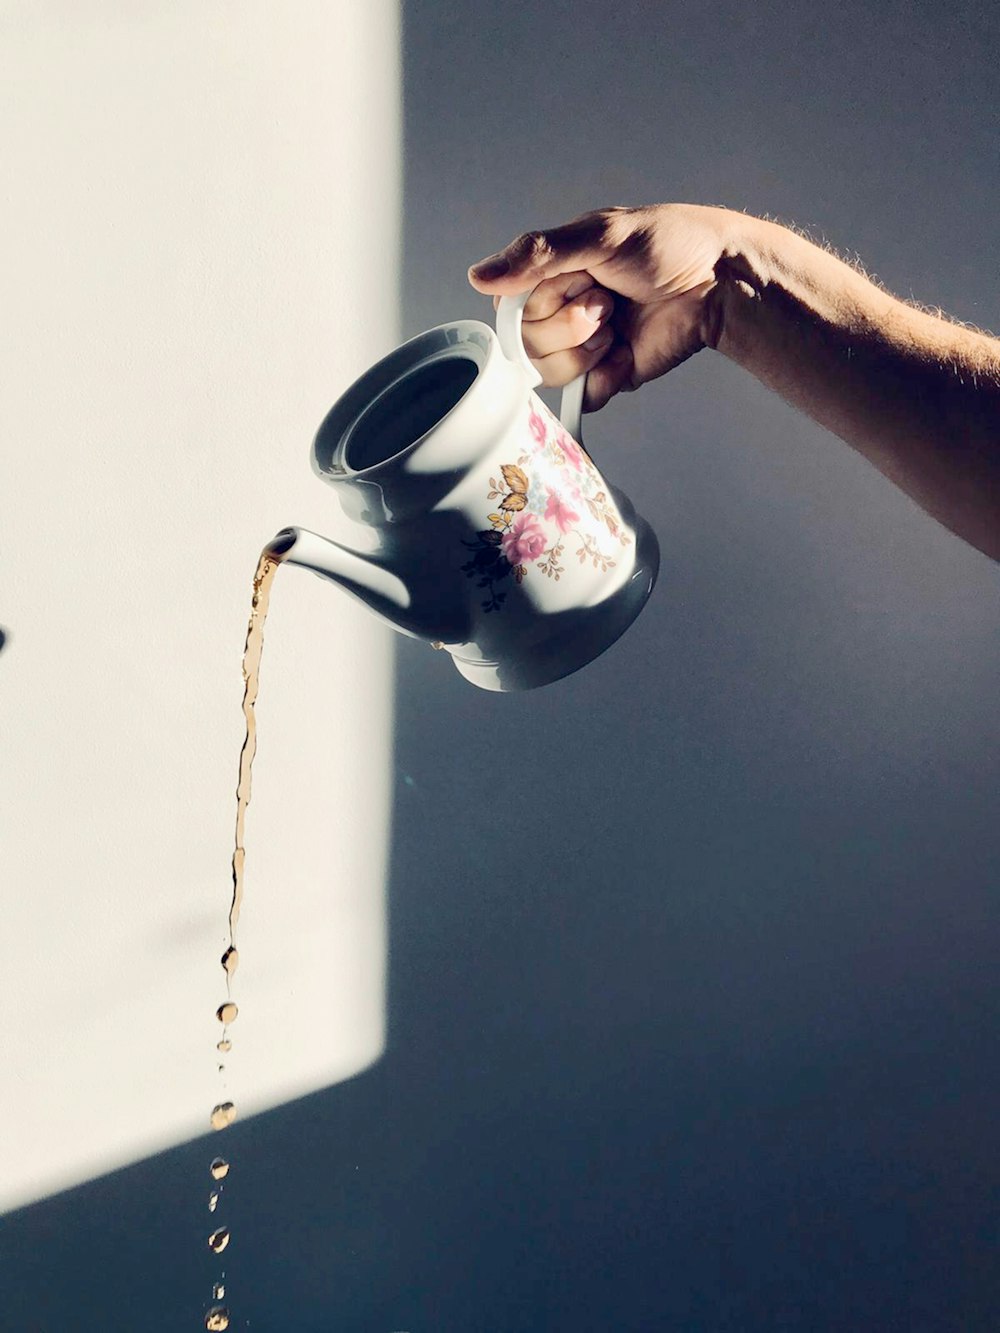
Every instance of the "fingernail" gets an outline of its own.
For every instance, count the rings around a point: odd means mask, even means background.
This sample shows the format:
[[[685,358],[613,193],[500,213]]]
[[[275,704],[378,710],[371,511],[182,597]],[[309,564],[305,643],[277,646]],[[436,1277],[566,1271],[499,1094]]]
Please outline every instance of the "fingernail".
[[[599,330],[582,344],[584,349],[590,351],[596,350],[600,347],[610,342],[613,336],[613,332],[609,327],[605,326]]]
[[[597,322],[602,320],[611,308],[611,303],[609,298],[603,295],[597,295],[586,302],[583,307],[584,314],[590,321]]]
[[[502,276],[508,272],[510,267],[509,261],[502,256],[496,255],[487,258],[472,266],[471,272],[478,278],[485,281],[489,281]]]

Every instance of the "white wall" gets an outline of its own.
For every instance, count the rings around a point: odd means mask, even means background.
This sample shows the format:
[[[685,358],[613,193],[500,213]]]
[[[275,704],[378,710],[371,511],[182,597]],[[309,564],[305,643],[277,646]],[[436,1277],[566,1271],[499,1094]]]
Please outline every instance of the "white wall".
[[[397,341],[398,39],[393,2],[211,3],[166,6],[14,5],[1,21],[0,159],[4,160],[0,529],[3,723],[0,991],[0,1206],[11,1207],[206,1130],[210,1107],[221,1095],[213,1011],[221,999],[237,757],[242,738],[240,658],[255,560],[263,542],[289,521],[329,530],[334,500],[307,468],[310,436],[331,401],[356,373]],[[390,634],[333,588],[296,571],[278,572],[263,664],[258,761],[248,822],[247,890],[234,995],[241,1007],[225,1089],[244,1114],[345,1077],[377,1057],[384,1042],[384,874],[391,677]]]

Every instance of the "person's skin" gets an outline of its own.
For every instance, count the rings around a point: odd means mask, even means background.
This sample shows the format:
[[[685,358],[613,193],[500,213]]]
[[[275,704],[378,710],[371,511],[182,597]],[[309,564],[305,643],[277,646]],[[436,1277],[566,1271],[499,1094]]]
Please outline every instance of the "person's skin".
[[[522,325],[525,349],[549,385],[561,385],[587,371],[585,410],[599,410],[616,394],[657,378],[703,348],[712,348],[739,364],[859,451],[935,518],[985,554],[1000,560],[1000,340],[899,302],[849,265],[785,227],[725,209],[680,204],[598,210],[552,230],[526,233],[468,271],[473,288],[495,297],[532,290]]]

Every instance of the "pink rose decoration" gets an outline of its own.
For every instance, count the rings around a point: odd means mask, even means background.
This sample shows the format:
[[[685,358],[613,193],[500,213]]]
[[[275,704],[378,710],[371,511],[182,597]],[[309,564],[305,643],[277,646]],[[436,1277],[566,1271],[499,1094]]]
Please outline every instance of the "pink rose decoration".
[[[525,512],[518,515],[512,526],[501,538],[501,549],[506,560],[513,566],[537,560],[545,551],[545,535],[537,517],[529,512]]]
[[[558,439],[559,444],[568,462],[579,471],[583,469],[583,453],[579,446],[567,432],[560,431]]]
[[[543,418],[536,412],[533,409],[528,420],[529,427],[534,438],[537,449],[543,447],[546,441],[546,427]]]
[[[545,519],[555,521],[560,531],[564,533],[575,523],[580,522],[580,515],[570,507],[566,501],[558,494],[550,489],[548,493],[548,500],[545,512]]]

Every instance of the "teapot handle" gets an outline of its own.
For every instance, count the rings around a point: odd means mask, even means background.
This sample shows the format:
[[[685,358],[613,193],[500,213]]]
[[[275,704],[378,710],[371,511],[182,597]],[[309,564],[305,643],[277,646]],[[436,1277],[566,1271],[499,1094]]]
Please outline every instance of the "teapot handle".
[[[528,378],[532,389],[542,382],[542,377],[526,354],[521,334],[523,311],[532,291],[527,291],[516,295],[501,297],[496,314],[496,330],[500,346],[506,357],[520,367]],[[562,393],[559,415],[562,425],[577,442],[582,443],[582,412],[586,372],[566,385]]]

